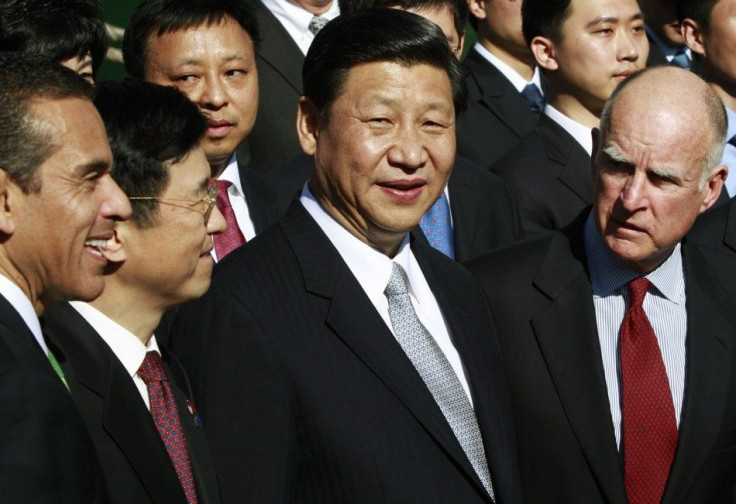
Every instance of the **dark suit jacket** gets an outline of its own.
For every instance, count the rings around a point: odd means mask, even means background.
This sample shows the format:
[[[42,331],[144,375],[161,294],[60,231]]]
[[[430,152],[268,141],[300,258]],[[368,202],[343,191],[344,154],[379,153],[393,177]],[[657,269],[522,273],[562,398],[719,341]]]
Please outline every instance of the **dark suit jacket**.
[[[523,237],[520,219],[513,199],[503,180],[467,159],[457,156],[448,184],[450,207],[452,216],[456,260],[463,261],[477,257],[495,248],[511,244]],[[300,155],[288,161],[272,174],[293,195],[298,194],[306,181],[310,178],[314,165],[311,159],[305,155]],[[414,237],[426,243],[426,238],[418,225],[411,231]]]
[[[333,245],[300,203],[295,201],[283,221],[218,263],[211,288],[205,296],[180,311],[171,344],[189,372],[211,444],[225,502],[404,503],[489,502],[488,497],[428,389]],[[414,241],[411,247],[442,310],[467,375],[499,503],[520,502],[513,431],[500,352],[479,284],[455,263],[428,246]]]
[[[140,504],[147,503],[168,504],[187,502],[171,461],[150,414],[129,374],[107,344],[85,319],[68,303],[60,303],[50,307],[44,315],[44,325],[50,340],[60,351],[60,361],[75,400],[92,436],[109,490],[111,502]],[[202,429],[197,426],[186,405],[186,398],[173,380],[171,371],[167,369],[179,408],[180,418],[189,449],[194,477],[200,504],[219,502],[218,488],[210,453]],[[162,349],[163,356],[168,361],[170,356]]]
[[[257,234],[262,232],[281,217],[285,212],[290,202],[292,195],[266,175],[252,168],[253,164],[247,157],[241,162],[238,155],[238,168],[245,198],[254,227]]]
[[[475,50],[471,50],[462,64],[467,74],[468,94],[468,109],[458,118],[457,129],[457,143],[458,153],[486,168],[490,167],[520,142],[522,138],[531,133],[539,117],[531,111],[525,99],[502,73]]]
[[[626,504],[624,480],[614,434],[601,357],[590,281],[584,251],[582,218],[560,232],[499,251],[469,263],[470,270],[480,278],[488,294],[507,365],[519,442],[521,474],[527,503]],[[712,504],[729,502],[736,478],[736,334],[734,298],[727,294],[696,243],[682,243],[688,313],[686,382],[678,448],[662,503]]]
[[[82,419],[69,394],[43,354],[33,335],[19,314],[5,298],[0,295],[0,400],[3,404],[0,413],[0,503],[69,503],[106,502],[106,494],[95,451]]]
[[[527,236],[537,235],[565,226],[574,220],[582,210],[592,203],[593,183],[590,157],[577,141],[555,122],[547,116],[543,115],[532,133],[528,136],[501,160],[495,164],[492,170],[504,178],[516,200],[519,210],[524,231]]]
[[[292,157],[298,155],[301,151],[296,131],[296,119],[298,100],[302,92],[302,67],[304,60],[304,55],[278,19],[258,0],[253,0],[254,13],[258,24],[261,41],[256,55],[259,89],[259,101],[258,114],[254,127],[238,153],[249,151],[252,157],[252,165],[254,169],[264,172],[273,170]]]

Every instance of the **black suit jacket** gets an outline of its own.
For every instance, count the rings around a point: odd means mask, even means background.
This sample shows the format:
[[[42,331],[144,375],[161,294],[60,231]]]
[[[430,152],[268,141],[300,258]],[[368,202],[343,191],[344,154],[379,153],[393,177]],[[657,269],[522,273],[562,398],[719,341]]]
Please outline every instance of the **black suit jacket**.
[[[472,259],[499,247],[511,244],[523,237],[519,215],[512,197],[505,183],[498,177],[465,158],[457,156],[448,184],[450,206],[453,222],[453,234],[456,260],[461,261]],[[303,154],[290,160],[273,173],[274,178],[281,181],[284,187],[293,195],[297,195],[311,175],[314,166],[311,158]],[[427,239],[418,225],[411,231],[414,237],[426,243]]]
[[[538,235],[564,226],[572,222],[582,210],[592,203],[593,183],[590,157],[577,141],[555,122],[547,116],[543,115],[532,133],[527,137],[502,159],[495,164],[492,170],[504,178],[516,200],[519,210],[524,231],[527,236]]]
[[[490,167],[518,144],[522,138],[531,133],[539,117],[531,111],[525,99],[502,73],[475,50],[471,50],[464,61],[463,66],[467,74],[468,94],[468,109],[458,118],[457,129],[457,143],[458,153],[486,168]]]
[[[186,499],[169,456],[156,428],[154,421],[131,377],[107,344],[85,319],[69,303],[60,303],[50,307],[44,315],[44,327],[48,332],[50,341],[60,350],[60,363],[64,371],[74,398],[92,436],[109,490],[111,502],[126,503],[186,503]],[[179,409],[180,418],[189,449],[193,473],[200,503],[218,503],[219,497],[214,468],[202,428],[196,426],[193,416],[186,407],[186,398],[172,378],[171,370],[167,368]],[[166,362],[170,360],[168,353],[161,349]]]
[[[82,419],[69,393],[53,370],[31,332],[19,314],[5,298],[0,295],[0,402],[0,485],[0,501],[10,503],[69,503],[106,502],[105,489],[95,451]]]
[[[627,504],[624,481],[613,429],[597,331],[591,285],[584,252],[582,218],[560,232],[499,251],[472,262],[469,267],[483,282],[497,324],[508,371],[519,442],[521,472],[526,500],[530,503]],[[682,247],[686,284],[688,322],[687,333],[687,363],[684,402],[679,431],[679,442],[663,503],[711,504],[729,502],[736,478],[736,333],[734,300],[723,288],[697,244],[684,242]]]
[[[251,219],[254,225],[256,234],[260,233],[280,218],[285,212],[291,198],[291,193],[287,192],[270,177],[252,168],[253,164],[246,156],[242,162],[238,155],[238,168],[244,195]]]
[[[218,263],[211,288],[205,296],[180,311],[171,343],[190,375],[202,411],[226,502],[328,502],[371,503],[386,502],[459,503],[489,502],[488,497],[428,389],[333,245],[297,200],[279,224]],[[414,241],[411,247],[442,310],[466,372],[499,503],[520,502],[513,431],[502,362],[488,311],[479,284],[455,263],[426,245]]]
[[[304,60],[304,55],[278,19],[258,0],[252,2],[261,40],[256,55],[259,89],[259,102],[257,118],[253,129],[239,150],[239,154],[249,151],[252,157],[252,165],[257,171],[267,172],[273,170],[292,157],[298,155],[301,151],[296,131],[296,119],[298,100],[302,92],[302,67]]]

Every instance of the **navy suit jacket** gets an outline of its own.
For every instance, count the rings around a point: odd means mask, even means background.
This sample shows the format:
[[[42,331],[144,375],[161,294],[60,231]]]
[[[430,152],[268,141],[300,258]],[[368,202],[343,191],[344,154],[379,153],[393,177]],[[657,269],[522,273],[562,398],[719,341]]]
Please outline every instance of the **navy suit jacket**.
[[[491,502],[427,387],[331,242],[300,203],[295,201],[282,221],[217,264],[210,292],[181,310],[172,335],[172,346],[188,371],[207,428],[225,502],[330,502],[375,503],[379,502],[470,503]],[[514,438],[503,368],[491,320],[479,284],[458,265],[430,247],[413,240],[412,250],[441,308],[467,376],[499,503],[520,502]]]

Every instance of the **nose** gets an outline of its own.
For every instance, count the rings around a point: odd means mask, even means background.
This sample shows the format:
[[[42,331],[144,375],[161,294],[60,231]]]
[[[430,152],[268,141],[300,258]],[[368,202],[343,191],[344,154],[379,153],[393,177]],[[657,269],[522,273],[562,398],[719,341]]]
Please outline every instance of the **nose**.
[[[201,92],[197,101],[201,108],[212,110],[216,110],[224,106],[227,102],[227,94],[225,90],[224,85],[219,75],[209,74],[203,80]]]
[[[646,175],[640,172],[634,172],[627,180],[622,189],[620,196],[621,203],[625,209],[632,212],[645,206],[647,200]]]
[[[224,218],[217,206],[214,206],[210,215],[209,220],[207,224],[207,234],[217,234],[221,233],[225,231],[227,226]]]
[[[115,220],[126,220],[130,218],[132,214],[130,203],[127,197],[108,173],[102,177],[99,183],[104,185],[104,195],[100,209],[100,215],[105,218]]]
[[[391,165],[399,167],[403,169],[412,171],[420,168],[425,165],[428,160],[428,156],[423,135],[412,126],[407,126],[399,129],[394,145],[388,150],[388,160]]]
[[[617,54],[619,61],[627,61],[634,62],[639,59],[640,53],[639,41],[635,39],[636,35],[626,29],[621,35]],[[648,44],[646,38],[642,37],[642,44]]]

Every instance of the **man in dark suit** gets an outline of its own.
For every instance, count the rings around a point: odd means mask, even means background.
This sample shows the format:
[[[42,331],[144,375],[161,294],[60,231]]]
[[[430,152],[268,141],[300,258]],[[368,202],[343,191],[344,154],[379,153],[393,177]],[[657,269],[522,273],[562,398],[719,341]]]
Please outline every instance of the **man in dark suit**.
[[[288,0],[254,0],[253,5],[261,42],[256,52],[259,90],[258,113],[252,132],[238,150],[242,154],[250,154],[254,168],[263,172],[272,171],[291,158],[301,153],[295,126],[297,105],[302,91],[301,69],[308,47],[322,23],[312,24],[315,17],[325,22],[335,18],[341,12],[337,0],[311,0],[296,2]]]
[[[258,101],[258,85],[254,41],[259,40],[256,22],[248,6],[240,0],[148,0],[141,3],[135,11],[127,28],[123,43],[123,54],[127,72],[135,78],[177,87],[195,103],[209,122],[203,144],[211,169],[212,176],[218,179],[218,206],[228,222],[228,230],[215,238],[214,258],[218,260],[262,231],[282,215],[290,198],[251,165],[250,160],[235,155],[236,147],[248,136],[255,120]]]
[[[521,18],[521,2],[516,0],[472,0],[468,2],[471,15],[471,22],[476,29],[477,41],[465,58],[463,65],[468,74],[467,78],[469,93],[468,108],[459,119],[457,129],[458,153],[474,161],[484,167],[489,168],[505,154],[518,144],[520,140],[532,131],[544,106],[543,88],[539,69],[523,36]]]
[[[92,436],[113,503],[219,503],[217,484],[212,461],[195,408],[173,381],[168,352],[160,348],[153,332],[165,310],[204,293],[208,289],[213,265],[211,236],[225,229],[224,217],[214,207],[214,195],[208,189],[210,169],[200,143],[207,125],[195,106],[176,90],[148,83],[131,81],[127,84],[103,83],[94,101],[106,125],[114,161],[112,175],[130,198],[133,208],[132,220],[116,224],[113,236],[102,253],[112,262],[106,272],[104,293],[92,302],[59,303],[44,314],[44,327],[63,356],[59,358],[71,391]],[[161,394],[171,402],[158,398]]]
[[[645,36],[643,16],[636,0],[611,1],[607,0],[525,0],[522,6],[523,32],[537,62],[547,77],[547,106],[534,130],[491,169],[506,180],[518,204],[524,230],[527,236],[544,233],[570,223],[592,200],[592,181],[590,175],[591,129],[597,126],[603,105],[617,84],[638,69],[643,68],[648,54],[648,43]]]
[[[646,19],[646,29],[650,47],[649,56],[647,60],[647,66],[672,64],[689,70],[692,66],[692,55],[682,36],[676,9],[676,0],[640,0],[640,4]]]
[[[0,396],[0,499],[4,502],[72,503],[85,502],[105,502],[105,491],[95,452],[83,422],[63,382],[63,375],[41,332],[38,316],[52,302],[71,299],[91,300],[103,291],[102,273],[106,263],[100,251],[111,234],[114,220],[130,217],[130,204],[109,174],[112,159],[103,124],[91,101],[93,89],[73,72],[55,64],[39,62],[38,58],[12,53],[0,54],[0,192],[3,204],[0,220]]]
[[[736,424],[736,385],[732,379],[736,363],[736,305],[711,264],[708,252],[683,237],[698,216],[716,202],[728,169],[718,164],[725,134],[725,114],[719,99],[705,83],[691,73],[676,67],[648,69],[619,86],[604,110],[596,142],[594,163],[595,201],[592,211],[584,211],[573,224],[549,236],[521,244],[474,261],[468,267],[481,279],[488,294],[506,359],[520,448],[520,463],[525,496],[529,503],[702,503],[729,502],[736,482],[736,452],[733,435]]]
[[[465,261],[481,255],[495,248],[510,244],[522,238],[521,224],[515,204],[505,183],[496,175],[485,171],[480,166],[465,158],[458,156],[455,161],[447,187],[442,197],[449,203],[450,217],[446,222],[447,229],[452,235],[450,255],[458,261]],[[465,35],[464,29],[468,19],[468,10],[464,0],[427,1],[420,0],[343,0],[341,7],[344,15],[375,7],[390,7],[409,11],[426,18],[438,25],[445,35],[455,55],[459,58],[462,53]],[[285,188],[295,195],[301,189],[313,170],[313,162],[303,154],[290,160],[274,172],[274,177],[283,182]],[[437,202],[411,232],[415,237],[443,250],[443,244],[431,239],[433,230],[427,226],[438,206],[445,202]]]
[[[520,502],[513,431],[499,351],[480,286],[457,264],[407,234],[444,189],[454,155],[454,118],[464,99],[459,66],[438,26],[414,14],[394,9],[372,9],[334,19],[316,36],[304,63],[305,96],[300,99],[298,122],[302,147],[315,161],[314,175],[281,222],[218,265],[209,294],[180,312],[171,342],[190,374],[207,428],[225,502],[492,502]]]

